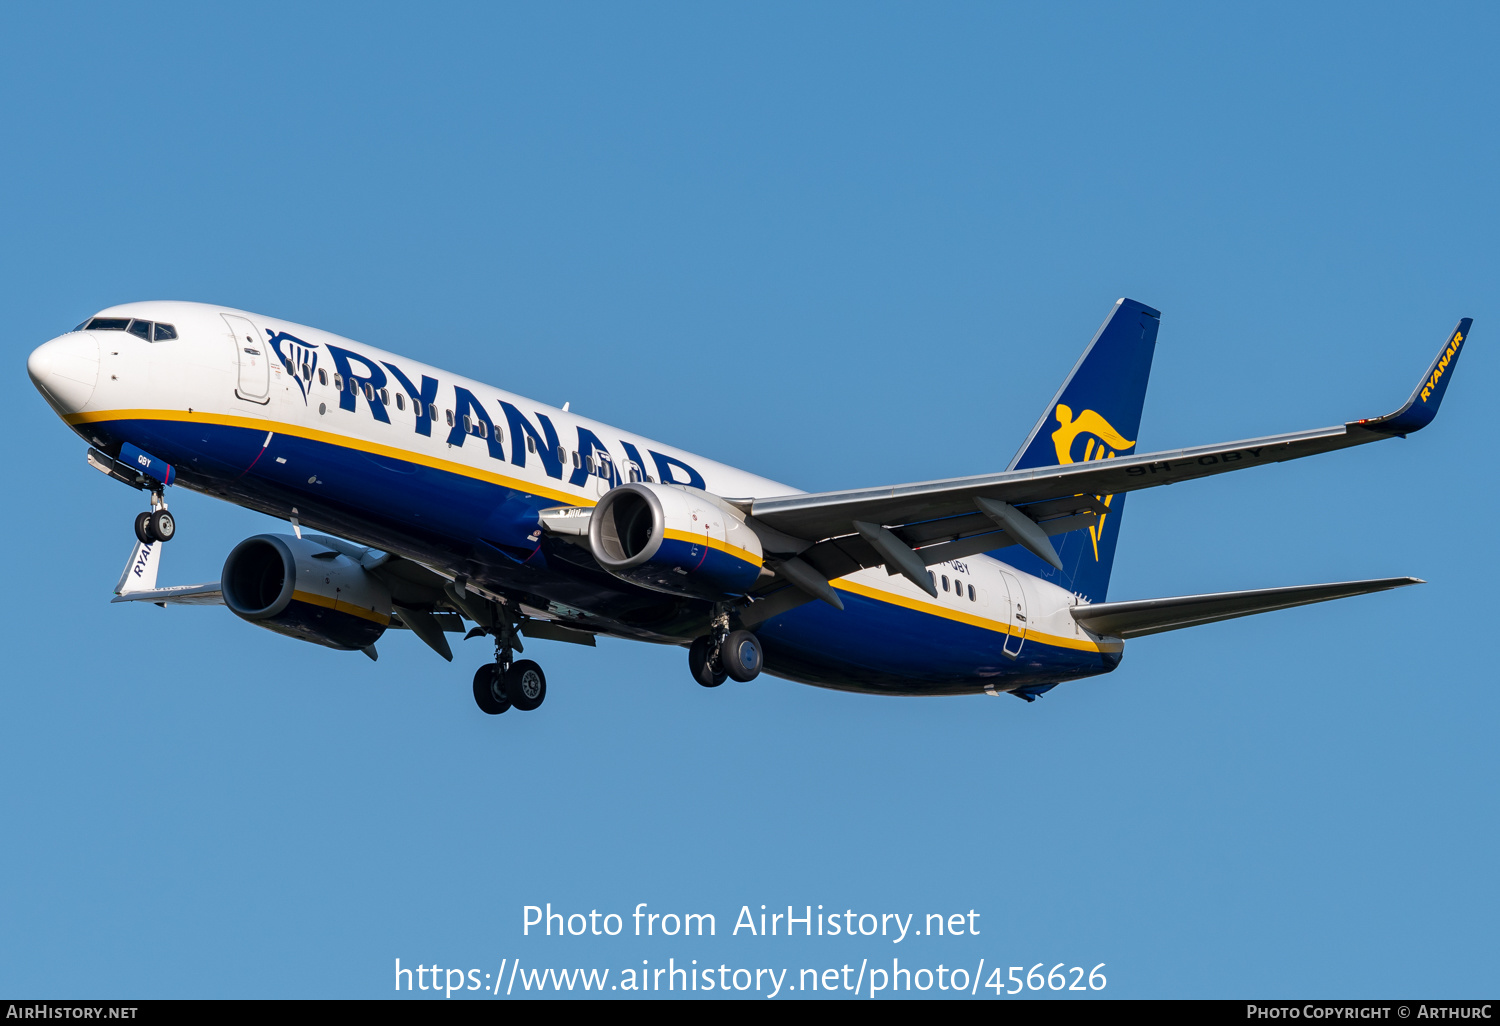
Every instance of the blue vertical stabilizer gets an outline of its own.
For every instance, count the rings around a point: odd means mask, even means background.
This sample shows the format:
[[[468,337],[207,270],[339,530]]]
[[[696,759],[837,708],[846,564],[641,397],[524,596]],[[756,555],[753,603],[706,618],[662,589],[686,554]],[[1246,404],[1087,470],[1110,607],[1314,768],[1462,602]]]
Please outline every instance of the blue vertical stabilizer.
[[[1135,449],[1159,324],[1160,312],[1127,298],[1118,301],[1009,466],[1011,470],[1093,461],[1129,454]],[[1058,570],[1016,545],[990,554],[1030,574],[1054,582],[1095,602],[1105,601],[1126,495],[1100,496],[1110,511],[1095,525],[1052,538],[1063,566]]]

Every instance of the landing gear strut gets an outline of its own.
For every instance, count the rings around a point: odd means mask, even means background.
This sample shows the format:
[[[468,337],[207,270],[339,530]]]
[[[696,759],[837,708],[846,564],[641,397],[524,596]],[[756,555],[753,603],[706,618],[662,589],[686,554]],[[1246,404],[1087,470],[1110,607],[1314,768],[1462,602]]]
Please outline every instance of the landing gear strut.
[[[533,660],[514,660],[513,652],[524,650],[518,635],[519,620],[510,616],[504,607],[499,607],[500,616],[488,628],[476,627],[469,636],[487,633],[495,637],[496,661],[481,666],[475,673],[473,687],[475,702],[482,711],[497,716],[512,707],[524,711],[533,711],[543,703],[546,693],[546,679],[541,667]]]
[[[175,520],[167,509],[162,492],[154,491],[151,496],[152,510],[137,515],[134,522],[135,535],[142,544],[170,541],[175,535]]]
[[[730,630],[728,612],[720,610],[712,621],[712,632],[694,640],[689,649],[689,665],[693,678],[703,687],[718,687],[728,678],[743,682],[752,681],[760,672],[763,665],[763,654],[759,641],[752,632],[745,630]]]

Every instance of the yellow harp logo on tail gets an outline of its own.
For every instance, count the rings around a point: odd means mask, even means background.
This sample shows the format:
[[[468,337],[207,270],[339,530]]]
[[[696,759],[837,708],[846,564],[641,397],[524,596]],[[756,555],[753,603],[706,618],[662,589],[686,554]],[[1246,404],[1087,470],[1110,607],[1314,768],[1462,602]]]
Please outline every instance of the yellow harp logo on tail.
[[[1051,434],[1059,464],[1094,461],[1112,458],[1132,448],[1136,442],[1124,438],[1104,417],[1092,410],[1084,409],[1075,419],[1072,409],[1064,404],[1059,404],[1054,412],[1060,427]],[[1107,514],[1100,516],[1097,523],[1089,528],[1096,563],[1099,557],[1098,543]],[[1080,459],[1075,459],[1073,453],[1077,440],[1084,437],[1085,443]],[[1097,496],[1107,508],[1111,503],[1113,495]]]

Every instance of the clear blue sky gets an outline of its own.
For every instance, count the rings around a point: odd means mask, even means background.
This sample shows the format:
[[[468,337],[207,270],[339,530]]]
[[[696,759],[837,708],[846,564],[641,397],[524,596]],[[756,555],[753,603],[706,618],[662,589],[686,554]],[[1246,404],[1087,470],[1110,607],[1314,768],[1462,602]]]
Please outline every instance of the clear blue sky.
[[[815,968],[901,957],[904,965],[1106,964],[1112,996],[1482,996],[1497,988],[1495,561],[1494,400],[1498,356],[1495,11],[1491,5],[756,5],[5,7],[0,75],[0,292],[6,317],[0,411],[12,478],[0,720],[0,993],[63,996],[383,996],[403,966],[681,964]],[[85,467],[83,446],[47,410],[23,371],[28,350],[107,304],[155,297],[221,302],[335,330],[812,490],[907,481],[1001,469],[1114,300],[1123,294],[1164,311],[1141,450],[1321,426],[1395,409],[1460,315],[1475,329],[1440,419],[1420,436],[1132,497],[1110,594],[1117,599],[1412,573],[1427,586],[1137,640],[1114,675],[1061,687],[1031,706],[1010,698],[899,700],[837,694],[770,679],[708,691],[691,682],[682,651],[605,641],[595,650],[537,642],[552,689],[538,714],[479,715],[468,693],[482,641],[445,665],[411,637],[385,639],[379,664],[280,638],[217,610],[110,607],[140,497]],[[881,912],[979,911],[981,936],[890,942],[725,937],[741,904]],[[712,942],[521,938],[521,906],[548,902],[567,911],[711,911],[720,919]],[[272,521],[184,492],[163,583],[213,580],[230,546]]]

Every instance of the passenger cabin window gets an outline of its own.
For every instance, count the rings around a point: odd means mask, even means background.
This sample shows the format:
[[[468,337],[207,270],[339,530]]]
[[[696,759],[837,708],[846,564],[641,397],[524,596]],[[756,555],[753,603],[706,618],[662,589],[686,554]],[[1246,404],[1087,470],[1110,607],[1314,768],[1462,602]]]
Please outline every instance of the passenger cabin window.
[[[154,326],[153,341],[159,341],[174,340],[178,338],[177,333],[173,325],[157,322]]]
[[[463,420],[463,427],[466,433],[473,433],[473,425],[471,417],[468,415],[464,415]]]
[[[529,453],[537,453],[535,438],[529,435],[527,437],[527,449]]]
[[[389,405],[390,400],[389,393],[387,389],[382,388],[379,393],[381,398],[382,405]]]
[[[326,369],[319,369],[317,372],[319,383],[325,386],[328,384],[328,375]]]
[[[312,375],[312,371],[311,366],[307,364],[303,364],[301,367],[301,375],[304,380],[311,381]]]
[[[976,601],[976,591],[973,585],[968,585],[967,589],[968,597],[971,602]]]
[[[404,394],[400,393],[396,393],[396,401],[397,409],[404,411],[405,407],[405,403]]]
[[[950,589],[950,581],[946,574],[941,577],[941,584],[944,592],[948,592]]]
[[[343,379],[341,375],[336,372],[333,376],[333,386],[335,390],[342,391],[343,389]]]
[[[374,402],[375,396],[375,391],[372,385],[367,382],[363,387],[363,391],[366,399],[370,402]]]
[[[129,326],[130,318],[108,318],[94,317],[87,324],[87,330],[111,330],[124,331]]]
[[[446,418],[446,423],[451,428],[454,424],[454,415],[452,410],[445,410]]]
[[[429,404],[428,409],[428,413],[429,419],[436,421],[439,416],[439,412],[438,407],[434,404]]]
[[[639,466],[633,462],[628,462],[628,478],[632,483],[641,481],[641,474]]]

